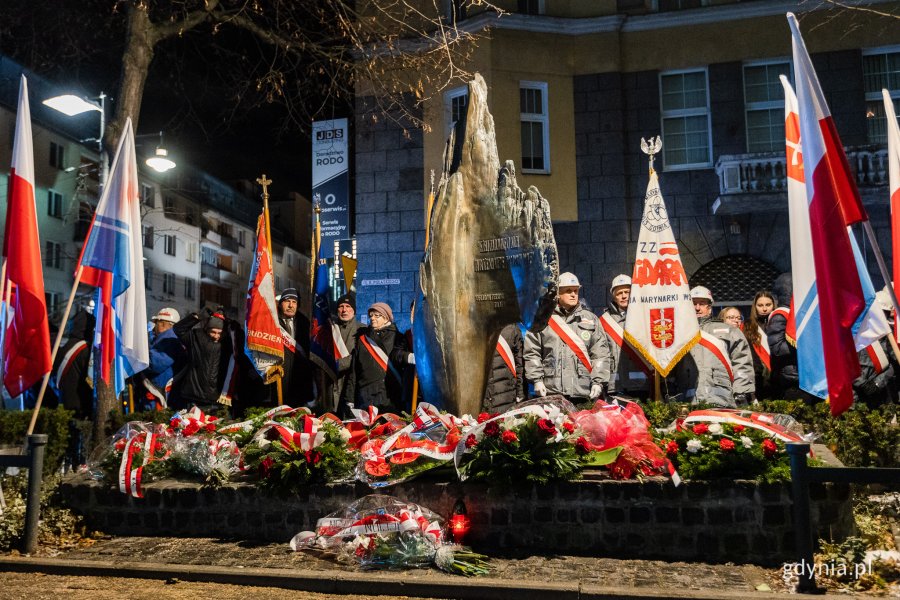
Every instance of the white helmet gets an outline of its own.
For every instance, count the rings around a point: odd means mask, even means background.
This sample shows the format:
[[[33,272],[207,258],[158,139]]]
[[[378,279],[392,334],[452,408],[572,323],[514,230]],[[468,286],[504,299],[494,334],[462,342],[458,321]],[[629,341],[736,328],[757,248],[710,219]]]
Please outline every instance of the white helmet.
[[[577,278],[574,274],[569,272],[565,272],[559,276],[558,285],[559,288],[570,287],[582,287]]]
[[[620,274],[615,277],[612,281],[610,288],[610,293],[613,294],[615,289],[619,287],[630,286],[632,285],[632,280],[629,276],[624,274]]]
[[[701,286],[697,286],[691,289],[690,294],[692,300],[699,299],[705,299],[712,303],[713,303],[713,297],[709,289],[705,287]]]
[[[180,316],[177,310],[173,308],[168,307],[160,310],[156,315],[151,318],[151,321],[155,322],[158,321],[163,321],[171,323],[178,323],[180,320]]]
[[[880,306],[883,311],[889,311],[893,309],[893,304],[887,287],[886,285],[883,289],[878,291],[875,296],[876,301]]]

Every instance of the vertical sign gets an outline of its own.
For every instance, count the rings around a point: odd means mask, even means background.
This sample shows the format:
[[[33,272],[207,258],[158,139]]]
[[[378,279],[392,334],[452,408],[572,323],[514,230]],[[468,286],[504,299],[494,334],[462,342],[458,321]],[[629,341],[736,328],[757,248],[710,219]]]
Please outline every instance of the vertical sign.
[[[330,249],[335,240],[348,238],[350,217],[349,204],[349,144],[348,119],[343,119],[330,120],[313,122],[312,149],[312,201],[320,203],[321,240],[322,246]]]

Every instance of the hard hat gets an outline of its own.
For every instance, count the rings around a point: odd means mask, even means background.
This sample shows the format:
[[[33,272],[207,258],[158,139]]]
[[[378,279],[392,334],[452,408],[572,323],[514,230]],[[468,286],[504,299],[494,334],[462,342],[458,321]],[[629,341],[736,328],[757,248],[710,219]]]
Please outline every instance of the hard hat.
[[[701,286],[697,286],[690,290],[690,295],[692,300],[699,299],[705,299],[712,303],[713,303],[713,297],[709,289],[705,287]]]
[[[565,272],[559,276],[558,285],[559,288],[572,287],[581,287],[581,286],[577,278],[574,274],[569,272]]]
[[[875,298],[878,303],[883,311],[888,311],[892,310],[893,306],[887,286],[886,285],[883,289],[876,292]]]
[[[180,320],[180,316],[177,310],[168,307],[160,310],[156,315],[151,318],[151,321],[164,321],[172,323],[178,323]]]
[[[622,274],[618,274],[612,281],[610,288],[610,293],[612,294],[616,288],[626,286],[632,286],[632,279],[628,275]]]

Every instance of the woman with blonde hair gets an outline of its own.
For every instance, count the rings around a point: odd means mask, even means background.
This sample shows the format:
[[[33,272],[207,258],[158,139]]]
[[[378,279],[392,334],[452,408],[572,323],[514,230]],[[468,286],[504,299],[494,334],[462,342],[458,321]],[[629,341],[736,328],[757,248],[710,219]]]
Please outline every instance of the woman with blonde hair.
[[[743,329],[743,317],[739,309],[733,306],[729,306],[723,308],[719,313],[717,319],[736,328]]]

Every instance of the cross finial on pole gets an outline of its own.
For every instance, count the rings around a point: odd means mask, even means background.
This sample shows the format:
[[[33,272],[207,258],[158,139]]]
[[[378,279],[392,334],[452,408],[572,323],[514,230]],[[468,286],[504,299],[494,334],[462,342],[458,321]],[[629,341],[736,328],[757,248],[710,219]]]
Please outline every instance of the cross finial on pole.
[[[256,179],[256,182],[262,186],[262,195],[264,200],[268,200],[269,195],[268,192],[268,187],[272,182],[272,180],[267,178],[265,174],[262,174],[261,177]]]
[[[650,137],[648,141],[641,137],[641,148],[643,152],[649,156],[649,174],[653,175],[654,171],[653,165],[655,158],[655,154],[659,153],[662,147],[661,137],[657,136],[656,138]]]

